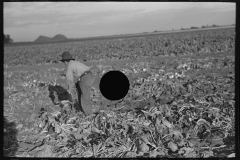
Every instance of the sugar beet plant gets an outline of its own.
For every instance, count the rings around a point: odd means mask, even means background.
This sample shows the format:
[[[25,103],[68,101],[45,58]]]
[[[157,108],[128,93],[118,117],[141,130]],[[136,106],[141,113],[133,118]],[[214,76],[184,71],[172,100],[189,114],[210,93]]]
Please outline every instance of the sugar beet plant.
[[[65,81],[60,83],[57,79],[62,71],[54,69],[34,71],[4,71],[4,115],[8,121],[16,122],[17,135],[14,143],[9,143],[15,140],[8,134],[9,126],[4,127],[4,150],[6,156],[29,157],[94,157],[98,158],[111,157],[186,157],[190,158],[203,157],[233,157],[235,144],[234,139],[235,118],[234,69],[234,56],[225,55],[223,56],[212,56],[200,58],[187,58],[167,60],[163,62],[152,61],[129,63],[117,68],[127,75],[131,84],[130,89],[125,98],[119,101],[103,103],[104,99],[96,85],[92,87],[91,95],[94,107],[98,112],[94,115],[85,117],[79,108],[77,100],[73,96],[72,103],[68,102],[69,96],[66,91]],[[98,68],[93,73],[100,77],[106,72],[113,69],[112,65]],[[14,145],[17,151],[13,152]],[[217,72],[220,68],[222,72]]]

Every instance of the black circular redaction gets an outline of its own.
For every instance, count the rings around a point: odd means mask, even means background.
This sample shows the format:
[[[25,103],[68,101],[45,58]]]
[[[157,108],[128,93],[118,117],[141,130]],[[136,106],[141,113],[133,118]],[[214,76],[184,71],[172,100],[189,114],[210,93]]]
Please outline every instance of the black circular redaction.
[[[100,91],[105,98],[109,100],[119,100],[123,98],[127,95],[129,88],[129,81],[126,75],[120,71],[114,70],[112,71],[110,71],[104,74],[100,81],[100,86],[99,84]]]

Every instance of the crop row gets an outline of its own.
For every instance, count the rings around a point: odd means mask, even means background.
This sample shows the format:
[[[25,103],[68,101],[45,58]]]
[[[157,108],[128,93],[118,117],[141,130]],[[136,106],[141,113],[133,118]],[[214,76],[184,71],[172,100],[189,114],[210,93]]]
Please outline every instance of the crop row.
[[[49,92],[46,86],[40,86],[37,84],[49,82],[52,86],[55,78],[60,72],[60,70],[36,71],[22,71],[4,72],[4,80],[12,80],[14,84],[10,84],[4,87],[5,100],[4,103],[4,115],[11,119],[15,119],[17,123],[19,133],[18,138],[19,150],[23,152],[18,153],[18,156],[57,157],[96,157],[100,158],[111,157],[183,157],[191,158],[202,157],[219,157],[216,153],[216,148],[232,148],[232,152],[235,145],[228,145],[230,138],[234,137],[234,121],[235,117],[234,98],[234,74],[220,75],[211,74],[207,76],[203,74],[199,76],[192,77],[188,75],[188,71],[199,72],[217,68],[233,70],[234,60],[234,56],[211,58],[207,57],[200,59],[194,60],[190,58],[179,60],[167,61],[165,65],[161,65],[154,61],[127,64],[121,69],[131,80],[131,86],[128,95],[120,102],[116,104],[108,105],[109,110],[101,110],[96,116],[84,118],[81,112],[69,111],[70,104],[57,109],[49,100]],[[98,105],[101,100],[101,95],[94,89],[92,94],[94,100],[94,104]],[[112,68],[110,66],[99,69],[98,75],[100,76]],[[138,77],[137,74],[147,74],[143,77]],[[19,115],[30,115],[29,118]],[[31,134],[25,131],[31,130]],[[59,88],[59,92],[64,91]]]
[[[180,33],[156,35],[144,37],[104,40],[96,40],[81,42],[83,41],[74,42],[30,45],[14,46],[4,46],[4,64],[9,66],[22,65],[28,65],[48,63],[57,63],[61,58],[61,54],[65,51],[69,51],[75,58],[87,61],[94,60],[129,59],[135,59],[141,57],[173,56],[184,55],[192,55],[196,54],[225,52],[229,51],[234,52],[235,44],[235,29],[219,29],[217,30],[212,30],[197,32]]]

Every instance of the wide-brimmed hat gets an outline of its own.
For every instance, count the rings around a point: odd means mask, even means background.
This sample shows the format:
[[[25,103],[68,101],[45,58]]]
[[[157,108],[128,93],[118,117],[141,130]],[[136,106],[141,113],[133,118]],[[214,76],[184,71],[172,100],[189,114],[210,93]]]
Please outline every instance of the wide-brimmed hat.
[[[67,52],[63,52],[62,57],[63,58],[59,61],[65,62],[63,61],[72,60],[76,60],[73,58],[72,57],[70,53],[66,51]]]

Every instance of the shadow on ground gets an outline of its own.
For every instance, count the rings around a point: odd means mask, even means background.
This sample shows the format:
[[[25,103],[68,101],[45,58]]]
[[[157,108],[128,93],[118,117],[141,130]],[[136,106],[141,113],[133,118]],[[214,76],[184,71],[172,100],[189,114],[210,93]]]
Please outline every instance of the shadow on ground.
[[[18,132],[16,128],[16,123],[14,122],[9,122],[5,116],[4,117],[4,143],[3,147],[4,157],[15,157],[15,155],[18,149],[17,136]]]

